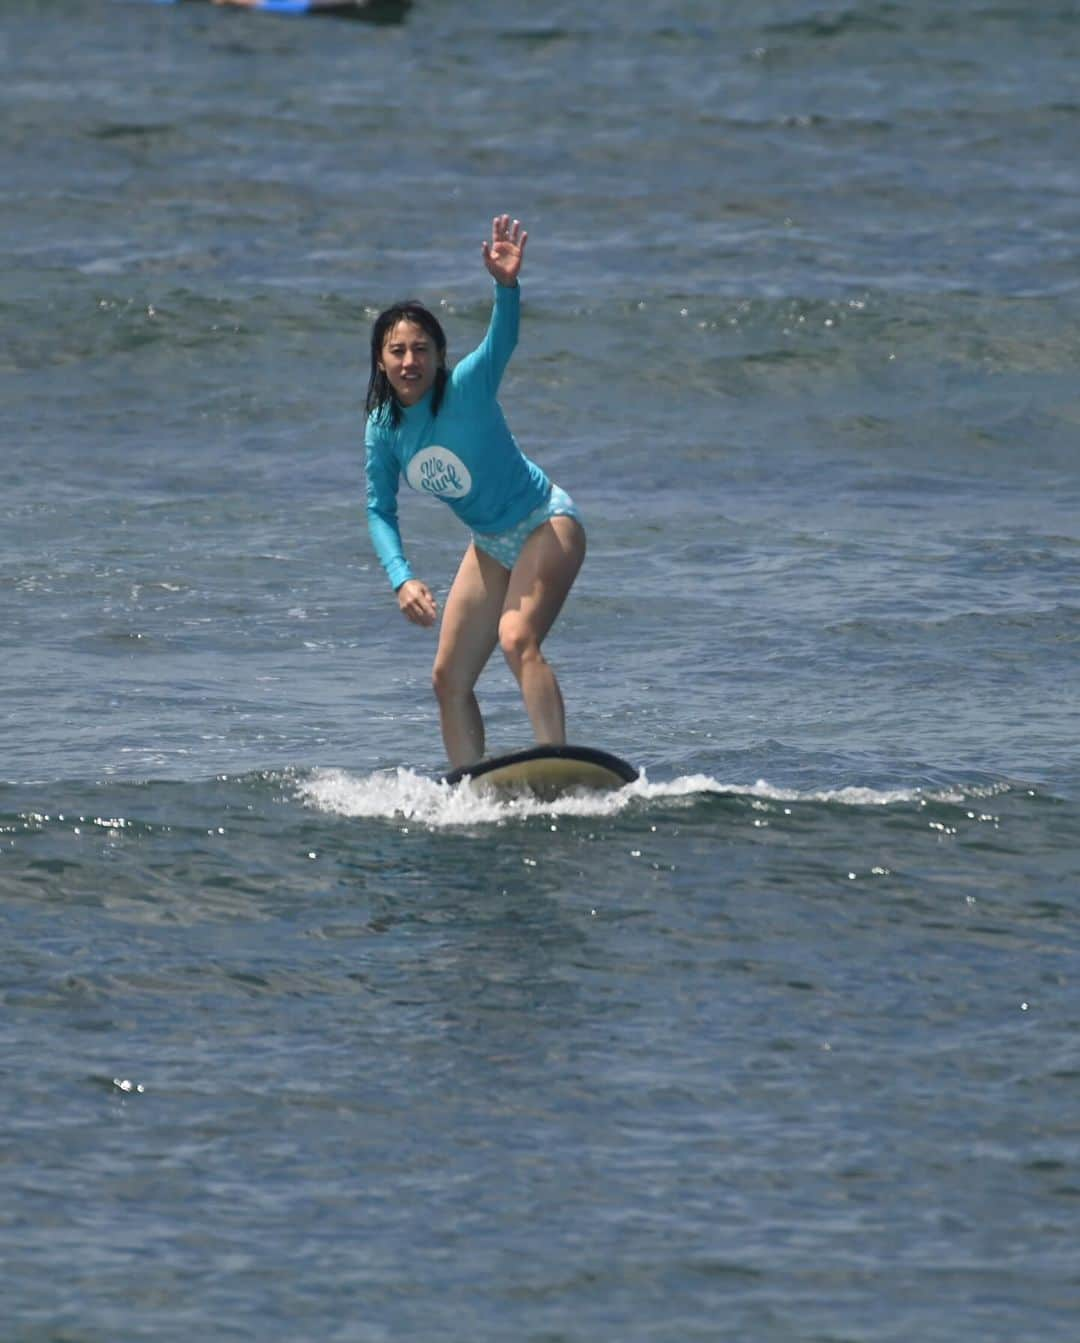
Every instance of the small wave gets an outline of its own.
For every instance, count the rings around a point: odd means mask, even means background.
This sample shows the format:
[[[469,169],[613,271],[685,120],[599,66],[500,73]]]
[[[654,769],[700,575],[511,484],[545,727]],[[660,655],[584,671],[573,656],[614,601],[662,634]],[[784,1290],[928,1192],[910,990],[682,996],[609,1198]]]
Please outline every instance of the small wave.
[[[981,790],[927,790],[915,787],[891,789],[878,789],[862,786],[802,790],[775,786],[762,779],[751,785],[722,783],[706,775],[691,775],[658,785],[644,783],[639,795],[658,798],[713,794],[775,802],[832,804],[853,807],[883,807],[900,804],[933,802],[958,804]]]
[[[763,779],[751,785],[722,782],[706,774],[687,775],[663,782],[650,782],[644,772],[637,780],[616,791],[573,794],[553,801],[528,796],[499,796],[468,784],[450,787],[436,779],[402,768],[358,776],[343,770],[316,770],[295,783],[299,800],[320,811],[351,818],[390,819],[411,821],[436,828],[503,823],[540,816],[613,816],[643,803],[689,802],[707,795],[781,803],[826,804],[864,808],[928,802],[959,804],[979,790],[925,790],[918,788],[882,789],[853,786],[832,789],[802,790],[773,786]]]

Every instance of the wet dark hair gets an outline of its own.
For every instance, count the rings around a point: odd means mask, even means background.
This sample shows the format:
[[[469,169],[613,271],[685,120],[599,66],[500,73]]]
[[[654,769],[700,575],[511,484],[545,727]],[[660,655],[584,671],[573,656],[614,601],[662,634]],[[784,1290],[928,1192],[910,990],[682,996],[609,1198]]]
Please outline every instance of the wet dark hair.
[[[426,307],[414,300],[408,300],[390,306],[376,318],[371,335],[371,370],[365,406],[367,414],[385,415],[395,428],[400,422],[402,410],[401,403],[380,366],[383,345],[387,335],[401,320],[411,322],[422,328],[434,342],[439,359],[432,394],[432,414],[437,415],[444,394],[448,376],[445,364],[447,345],[446,336],[438,320]]]

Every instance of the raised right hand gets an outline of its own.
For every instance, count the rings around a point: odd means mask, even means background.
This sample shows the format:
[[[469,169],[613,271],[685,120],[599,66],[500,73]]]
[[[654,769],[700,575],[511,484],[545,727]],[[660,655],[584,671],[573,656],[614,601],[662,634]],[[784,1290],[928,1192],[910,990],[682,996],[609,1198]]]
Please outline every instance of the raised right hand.
[[[396,593],[400,611],[413,623],[427,627],[433,625],[438,613],[437,603],[429,589],[421,580],[409,579],[398,588]]]

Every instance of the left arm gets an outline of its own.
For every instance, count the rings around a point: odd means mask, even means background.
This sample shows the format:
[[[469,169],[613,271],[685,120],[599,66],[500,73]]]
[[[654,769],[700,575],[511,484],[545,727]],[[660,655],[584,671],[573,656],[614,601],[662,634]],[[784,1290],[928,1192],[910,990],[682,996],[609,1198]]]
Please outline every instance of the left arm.
[[[482,244],[482,252],[485,266],[499,285],[514,287],[517,283],[528,235],[516,218],[512,222],[506,214],[493,218],[492,227],[492,238],[490,244],[485,240]]]
[[[460,385],[483,387],[485,394],[495,398],[502,377],[517,343],[520,313],[520,291],[517,280],[521,267],[527,234],[516,219],[511,223],[509,216],[503,215],[493,219],[491,242],[483,241],[482,249],[485,266],[496,282],[494,303],[488,330],[481,344],[458,364],[453,373],[454,381]]]

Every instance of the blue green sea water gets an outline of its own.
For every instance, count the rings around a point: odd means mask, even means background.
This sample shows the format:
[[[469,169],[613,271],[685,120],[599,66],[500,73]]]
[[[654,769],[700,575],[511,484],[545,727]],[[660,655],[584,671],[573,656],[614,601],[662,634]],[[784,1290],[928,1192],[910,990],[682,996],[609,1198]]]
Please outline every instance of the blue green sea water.
[[[4,466],[0,503],[0,1336],[8,1343],[241,1343],[525,1343],[1074,1343],[1080,1300],[1075,1236],[1080,1196],[1080,600],[1079,14],[1067,3],[711,0],[480,5],[422,0],[355,22],[123,0],[31,0],[2,9],[0,296]],[[403,623],[365,537],[362,414],[370,318],[409,293],[437,308],[458,357],[483,335],[490,301],[478,243],[504,209],[529,227],[522,338],[502,391],[518,440],[583,506],[588,562],[548,646],[566,693],[571,739],[626,755],[642,776],[619,794],[544,804],[448,792],[429,678],[433,636]],[[402,521],[414,567],[444,597],[466,537],[447,509],[404,493]],[[528,744],[510,673],[493,660],[480,686],[494,750]]]

